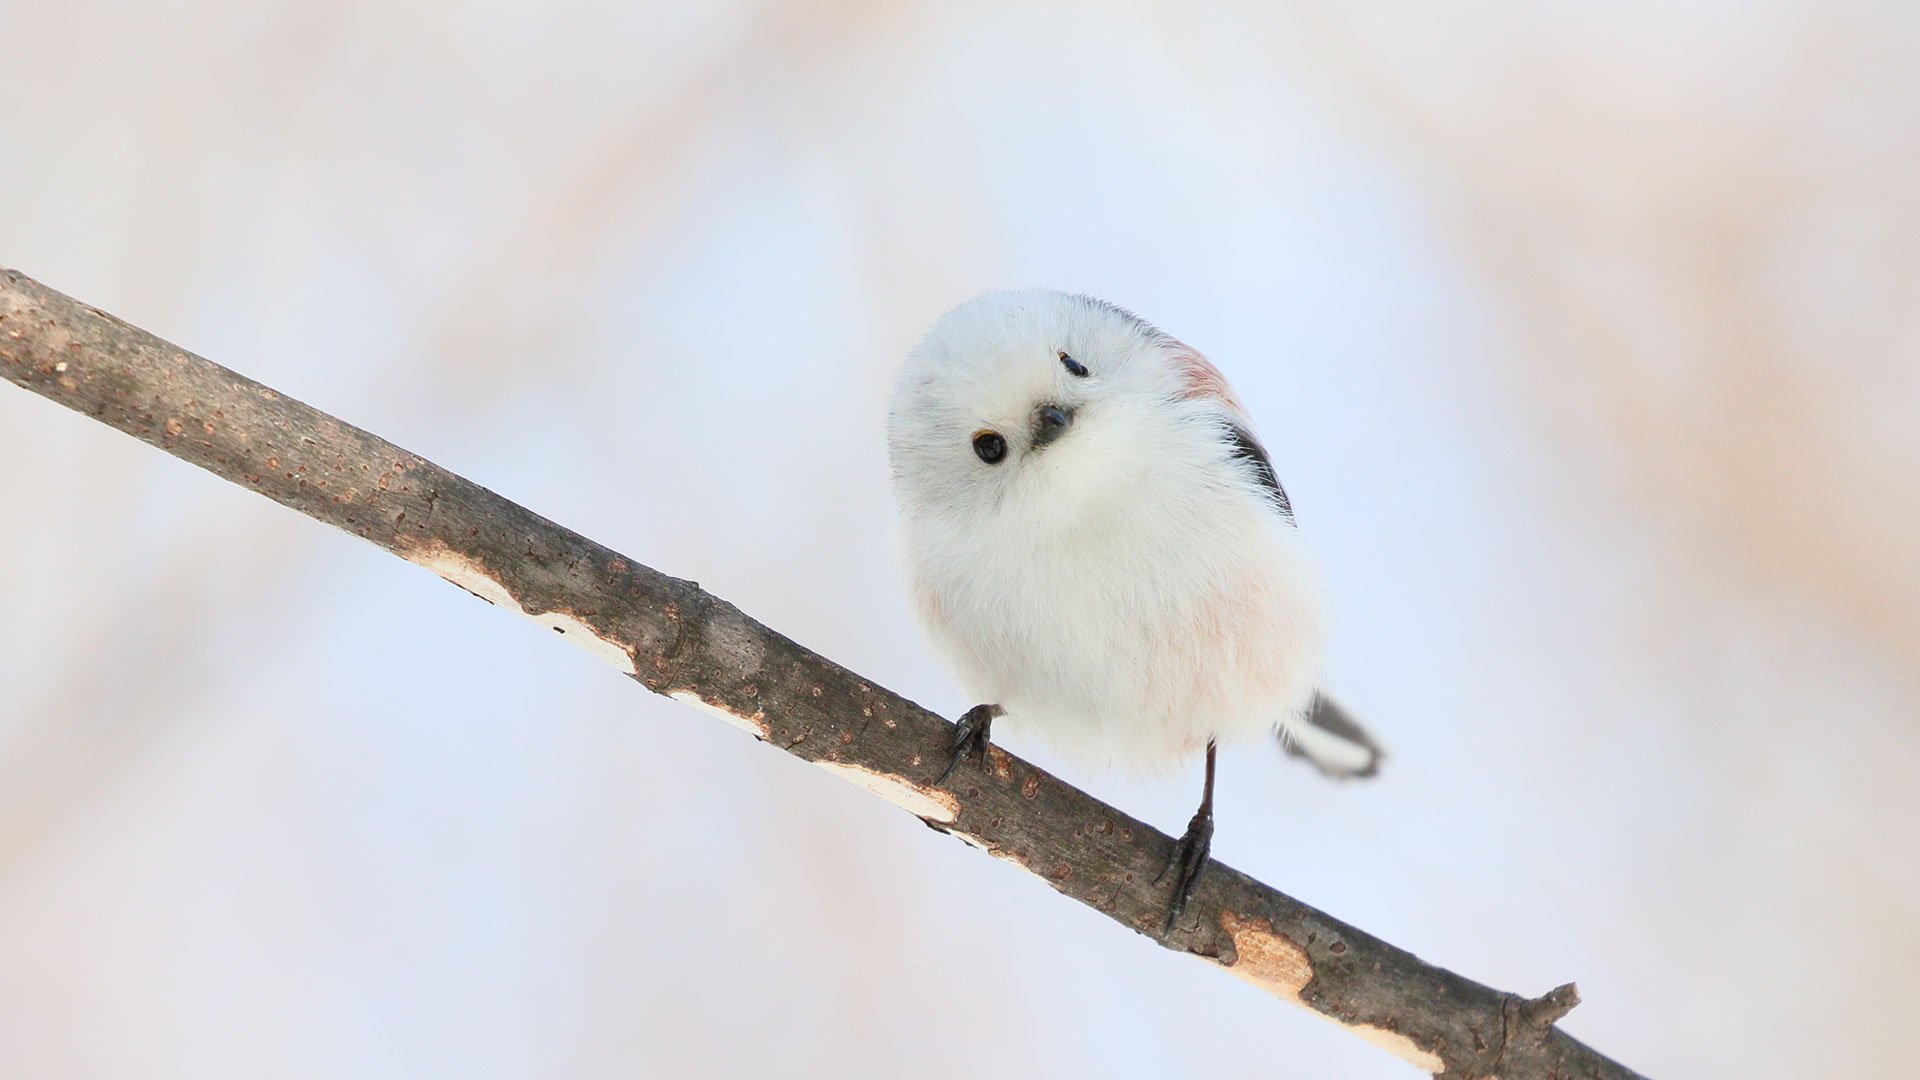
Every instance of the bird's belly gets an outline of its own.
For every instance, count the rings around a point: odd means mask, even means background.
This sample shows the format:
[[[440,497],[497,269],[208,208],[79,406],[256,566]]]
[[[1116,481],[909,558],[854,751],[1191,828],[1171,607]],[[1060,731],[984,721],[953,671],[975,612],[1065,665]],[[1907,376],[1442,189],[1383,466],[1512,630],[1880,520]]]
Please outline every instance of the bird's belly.
[[[1265,734],[1304,705],[1317,677],[1320,615],[1310,577],[1287,551],[1261,545],[1241,562],[1194,559],[1192,551],[1141,549],[1118,553],[1076,550],[1063,560],[1032,552],[965,560],[972,573],[937,585],[928,620],[972,695],[1006,709],[1005,730],[1034,733],[1072,757],[1144,771],[1170,767],[1208,743]]]

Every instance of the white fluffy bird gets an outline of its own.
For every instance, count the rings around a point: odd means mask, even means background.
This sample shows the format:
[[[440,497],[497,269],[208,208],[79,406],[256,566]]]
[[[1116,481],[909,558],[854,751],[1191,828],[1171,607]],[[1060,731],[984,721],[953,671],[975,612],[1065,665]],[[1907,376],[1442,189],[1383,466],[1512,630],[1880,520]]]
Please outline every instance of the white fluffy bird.
[[[976,702],[958,726],[948,774],[970,749],[984,759],[991,723],[998,716],[1073,756],[1140,771],[1164,769],[1206,750],[1204,797],[1168,869],[1178,869],[1167,924],[1180,914],[1210,847],[1216,743],[1274,736],[1333,776],[1370,776],[1381,754],[1374,742],[1319,691],[1324,616],[1319,581],[1269,459],[1226,379],[1200,353],[1121,308],[1088,297],[1044,290],[986,293],[943,315],[909,354],[895,385],[889,421],[889,448],[902,545],[918,615]]]

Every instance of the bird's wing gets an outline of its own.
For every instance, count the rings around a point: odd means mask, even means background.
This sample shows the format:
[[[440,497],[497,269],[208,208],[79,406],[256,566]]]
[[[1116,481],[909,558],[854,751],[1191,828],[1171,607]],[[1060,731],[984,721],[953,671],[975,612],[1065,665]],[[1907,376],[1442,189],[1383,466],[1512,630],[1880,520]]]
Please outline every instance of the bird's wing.
[[[1203,354],[1181,345],[1175,361],[1184,387],[1183,397],[1190,399],[1205,399],[1216,403],[1224,412],[1228,422],[1226,431],[1233,458],[1250,462],[1254,478],[1270,497],[1279,513],[1291,524],[1295,519],[1290,501],[1277,476],[1267,452],[1254,435],[1247,413],[1222,373]]]
[[[1294,523],[1294,515],[1288,496],[1278,479],[1267,453],[1250,431],[1241,423],[1236,421],[1229,424],[1229,438],[1234,458],[1248,461],[1252,466],[1254,477],[1271,497],[1279,513],[1290,523]]]

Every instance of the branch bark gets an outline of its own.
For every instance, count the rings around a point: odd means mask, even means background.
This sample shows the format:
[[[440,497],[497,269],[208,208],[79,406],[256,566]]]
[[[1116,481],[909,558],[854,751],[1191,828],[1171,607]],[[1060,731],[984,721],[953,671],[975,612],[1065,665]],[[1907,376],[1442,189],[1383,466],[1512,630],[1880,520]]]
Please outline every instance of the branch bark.
[[[1452,1078],[1629,1078],[1638,1075],[1561,1032],[1554,1023],[1579,1001],[1570,984],[1533,1000],[1502,993],[1432,965],[1215,861],[1204,867],[1182,925],[1162,936],[1165,891],[1153,884],[1174,840],[996,747],[988,770],[963,768],[949,787],[936,786],[951,728],[944,720],[795,643],[695,585],[644,566],[392,444],[10,271],[0,272],[0,374],[15,383],[433,571],[467,591],[562,634],[658,693],[684,701],[900,806],[930,826],[1041,877],[1051,887],[1170,949],[1200,957],[1285,1000],[1308,1008],[1429,1072]]]

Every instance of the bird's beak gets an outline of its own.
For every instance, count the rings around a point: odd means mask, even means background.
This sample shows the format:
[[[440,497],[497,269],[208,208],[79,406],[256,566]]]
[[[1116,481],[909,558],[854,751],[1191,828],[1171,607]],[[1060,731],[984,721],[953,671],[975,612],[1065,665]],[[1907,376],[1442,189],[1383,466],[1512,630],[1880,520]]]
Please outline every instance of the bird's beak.
[[[1064,434],[1073,422],[1074,413],[1071,408],[1053,404],[1039,406],[1035,414],[1033,444],[1037,447],[1046,446]]]

